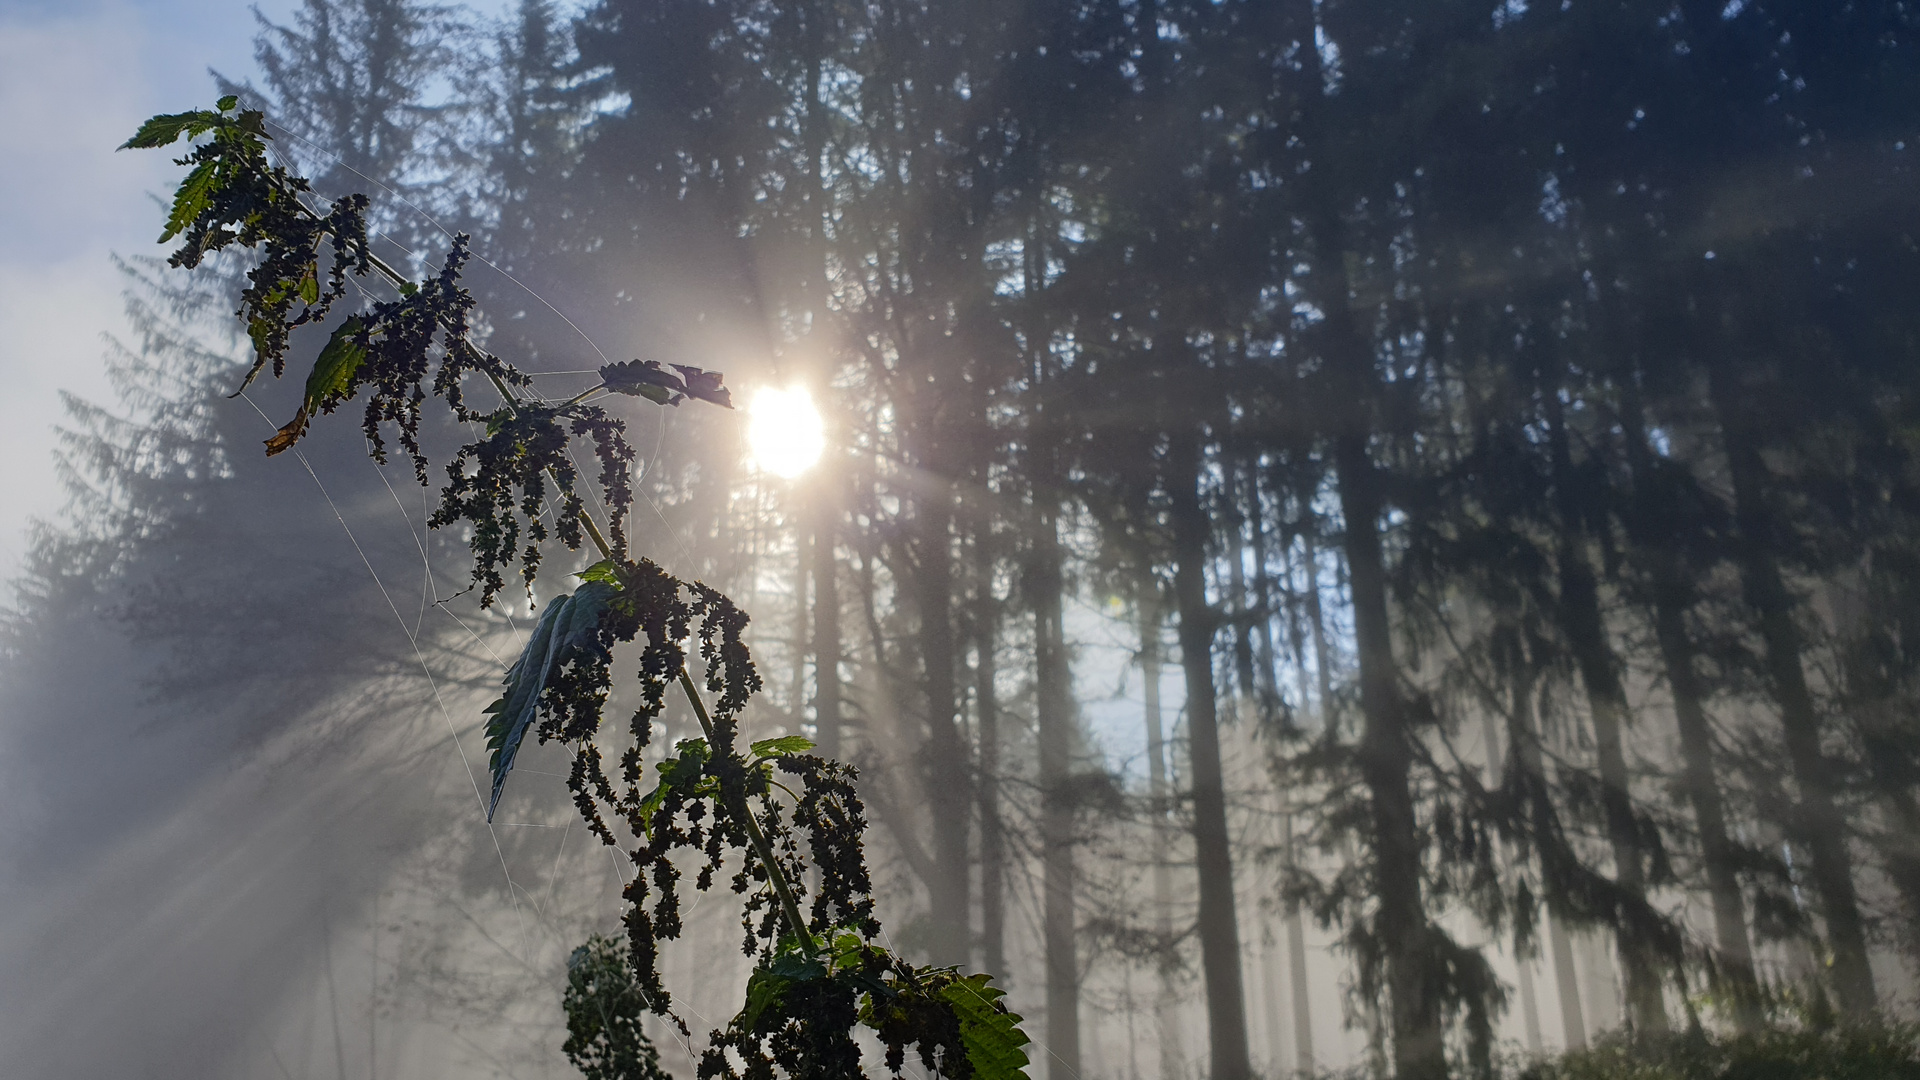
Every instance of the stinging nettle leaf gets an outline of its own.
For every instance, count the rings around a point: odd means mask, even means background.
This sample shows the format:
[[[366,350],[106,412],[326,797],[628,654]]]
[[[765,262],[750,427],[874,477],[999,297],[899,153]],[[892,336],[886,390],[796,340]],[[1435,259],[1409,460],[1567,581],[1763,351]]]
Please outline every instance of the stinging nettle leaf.
[[[365,323],[357,316],[344,321],[334,332],[316,360],[305,387],[303,407],[311,414],[333,401],[347,396],[353,385],[353,379],[369,352],[358,340]]]
[[[751,753],[757,757],[777,757],[803,753],[814,748],[816,744],[805,736],[794,735],[754,742],[750,746]]]
[[[156,115],[145,121],[137,132],[117,149],[139,149],[164,147],[174,142],[184,134],[192,138],[216,126],[223,120],[218,114],[202,110],[194,110],[185,113]]]
[[[184,179],[179,187],[164,231],[157,242],[164,243],[186,230],[208,205],[218,185],[216,162],[208,161],[199,165]]]
[[[306,385],[301,406],[294,417],[266,441],[266,456],[274,456],[292,447],[303,434],[311,418],[324,406],[347,395],[353,384],[353,377],[367,356],[367,351],[357,340],[363,325],[362,320],[355,316],[347,320],[336,330],[318,357]]]
[[[612,392],[643,397],[663,405],[677,405],[688,388],[682,379],[667,371],[656,361],[633,360],[604,366],[598,370],[604,387]]]
[[[1005,992],[991,985],[987,974],[958,977],[939,991],[940,995],[953,1009],[960,1023],[962,1041],[976,1080],[1027,1080],[1028,1054],[1021,1048],[1031,1040],[1019,1027],[1021,1018],[1007,1010],[998,1000]]]
[[[615,585],[619,584],[618,565],[613,559],[604,559],[573,575],[584,581],[591,582],[603,582]]]
[[[722,373],[674,363],[675,369],[682,377],[686,394],[691,397],[706,401],[730,409],[734,408],[729,389],[724,386]]]
[[[486,731],[492,785],[486,819],[491,822],[507,776],[527,732],[537,715],[540,697],[548,681],[568,661],[585,649],[598,650],[598,624],[618,588],[601,582],[589,582],[572,594],[553,597],[542,614],[520,656],[504,676],[505,693],[484,711],[489,716]]]

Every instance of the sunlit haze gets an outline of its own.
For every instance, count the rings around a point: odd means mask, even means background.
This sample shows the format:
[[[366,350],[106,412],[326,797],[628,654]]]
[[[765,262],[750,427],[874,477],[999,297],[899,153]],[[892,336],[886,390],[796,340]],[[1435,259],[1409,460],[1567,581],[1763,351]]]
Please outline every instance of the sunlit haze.
[[[753,461],[760,469],[788,479],[799,476],[817,462],[824,447],[824,430],[820,415],[806,390],[800,387],[786,388],[764,387],[757,391],[749,408],[748,441]]]

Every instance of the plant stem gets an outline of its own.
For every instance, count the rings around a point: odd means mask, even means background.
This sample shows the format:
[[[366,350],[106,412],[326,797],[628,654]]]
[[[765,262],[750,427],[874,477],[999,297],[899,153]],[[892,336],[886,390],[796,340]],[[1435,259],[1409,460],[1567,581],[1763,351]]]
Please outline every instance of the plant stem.
[[[737,793],[729,795],[723,786],[722,793],[729,803],[727,809],[742,822],[756,851],[767,870],[769,883],[776,894],[788,922],[808,953],[814,952],[817,946],[802,916],[796,899],[764,836],[746,804],[745,797]],[[709,740],[709,746],[713,745],[715,729],[690,674],[684,665],[679,674],[679,681]]]
[[[817,950],[817,944],[802,915],[795,895],[771,848],[742,795],[722,792],[728,803],[727,809],[742,822],[754,849],[766,870],[769,884],[775,893],[787,922],[808,954]],[[679,676],[679,682],[695,713],[711,746],[715,743],[715,728],[695,683],[683,663]],[[591,541],[605,559],[615,558],[614,551],[584,506],[577,514]],[[368,253],[369,264],[397,286],[412,281],[380,258]],[[487,372],[487,376],[510,410],[520,403],[511,390],[495,373]],[[567,403],[577,402],[594,391],[590,389]]]

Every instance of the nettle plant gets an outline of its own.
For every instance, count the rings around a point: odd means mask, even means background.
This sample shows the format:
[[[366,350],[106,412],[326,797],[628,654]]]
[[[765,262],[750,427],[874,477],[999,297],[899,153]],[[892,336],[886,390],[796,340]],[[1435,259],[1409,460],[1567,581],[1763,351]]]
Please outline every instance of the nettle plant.
[[[591,1077],[654,1076],[658,1067],[638,1023],[643,1008],[690,1034],[658,972],[659,945],[681,935],[681,863],[696,866],[695,888],[706,891],[731,864],[730,888],[743,897],[744,950],[755,959],[742,1009],[710,1036],[699,1066],[700,1078],[842,1078],[860,1073],[859,1025],[877,1032],[890,1071],[900,1074],[910,1048],[929,1071],[962,1080],[1025,1077],[1027,1039],[987,976],[913,965],[874,943],[880,930],[862,845],[866,822],[851,767],[808,753],[813,743],[797,735],[739,746],[736,719],[761,683],[742,635],[749,618],[721,592],[630,555],[622,523],[633,498],[625,423],[590,400],[619,393],[674,407],[689,398],[732,408],[720,373],[642,360],[603,366],[597,386],[562,402],[532,395],[530,377],[471,340],[472,295],[460,284],[469,241],[456,236],[438,274],[416,282],[371,253],[364,194],[318,205],[307,180],[270,161],[264,115],[227,96],[213,109],[152,117],[122,148],[163,148],[185,139],[190,147],[161,242],[180,241],[169,264],[193,270],[211,253],[238,247],[258,252],[238,309],[254,348],[242,389],[264,370],[283,376],[294,329],[324,323],[356,277],[384,277],[398,294],[340,319],[317,357],[295,416],[266,442],[269,456],[293,448],[315,418],[363,396],[363,428],[373,458],[385,463],[391,433],[426,486],[431,464],[419,440],[423,409],[434,399],[483,432],[452,455],[431,526],[471,529],[472,578],[483,607],[496,602],[515,566],[529,593],[539,572],[541,542],[591,543],[603,558],[547,603],[499,697],[486,711],[492,785],[489,819],[524,739],[559,740],[574,752],[567,784],[581,817],[604,844],[625,847],[637,872],[625,891],[625,949],[598,937],[574,952],[566,997],[569,1057]],[[706,736],[682,741],[649,773],[643,754],[671,692],[684,693]],[[637,646],[641,703],[622,732],[601,729],[617,652]],[[598,461],[608,517],[604,533],[584,507],[569,445],[585,439]],[[487,410],[468,401],[462,383],[482,376],[500,400]],[[697,682],[688,664],[695,649],[705,677]],[[601,744],[620,747],[611,768]]]

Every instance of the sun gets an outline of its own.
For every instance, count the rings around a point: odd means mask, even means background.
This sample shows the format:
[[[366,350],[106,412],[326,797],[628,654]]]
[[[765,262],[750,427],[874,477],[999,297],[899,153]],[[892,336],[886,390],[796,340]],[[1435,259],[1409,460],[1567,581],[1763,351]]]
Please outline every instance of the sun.
[[[823,452],[825,439],[823,422],[807,391],[800,387],[787,388],[763,387],[756,392],[749,407],[747,438],[752,459],[760,469],[788,479],[798,477],[817,462]]]

